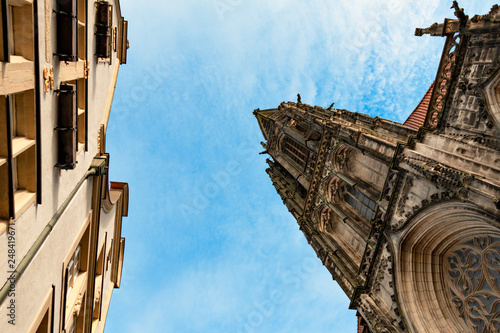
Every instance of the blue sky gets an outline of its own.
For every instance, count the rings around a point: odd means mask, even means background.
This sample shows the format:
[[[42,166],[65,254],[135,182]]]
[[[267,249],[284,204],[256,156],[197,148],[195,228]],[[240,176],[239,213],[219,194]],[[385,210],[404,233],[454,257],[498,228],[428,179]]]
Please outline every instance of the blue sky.
[[[277,107],[281,101],[295,100],[299,92],[304,103],[327,106],[334,101],[337,107],[403,122],[416,106],[434,78],[444,39],[435,37],[414,37],[414,30],[454,16],[450,1],[414,0],[309,0],[219,0],[147,1],[121,0],[122,15],[129,21],[129,39],[128,64],[121,66],[107,136],[107,149],[111,155],[110,176],[112,180],[129,182],[130,188],[129,217],[124,219],[123,230],[126,246],[122,286],[114,291],[105,332],[288,332],[356,332],[355,311],[347,309],[349,301],[320,262],[277,195],[265,171],[265,156],[260,155],[262,138],[252,110]],[[459,1],[468,14],[486,14],[495,1]]]

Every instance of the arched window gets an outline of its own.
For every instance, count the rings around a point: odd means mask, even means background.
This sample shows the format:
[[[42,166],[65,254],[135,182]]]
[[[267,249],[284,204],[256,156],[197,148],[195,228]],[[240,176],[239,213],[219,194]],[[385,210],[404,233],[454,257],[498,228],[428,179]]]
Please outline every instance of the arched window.
[[[375,202],[352,186],[347,186],[347,191],[344,196],[344,200],[364,217],[368,220],[372,220],[375,216],[376,206],[377,206]]]
[[[287,136],[285,136],[282,147],[284,153],[298,165],[304,167],[307,160],[308,152],[306,148]]]
[[[318,215],[319,223],[318,230],[333,240],[341,250],[348,257],[350,262],[351,262],[359,267],[364,249],[366,245],[365,242],[359,234],[348,224],[343,222],[341,217],[336,214],[329,206],[324,206],[320,211]]]
[[[354,179],[358,179],[365,183],[377,193],[382,190],[386,176],[389,170],[387,165],[367,154],[363,154],[356,149],[346,144],[340,144],[333,153],[332,160],[333,169],[335,172],[344,174]]]
[[[326,194],[328,202],[340,204],[342,200],[355,210],[362,216],[368,220],[374,219],[377,205],[376,202],[354,187],[345,183],[344,181],[337,177],[332,177],[328,182]]]

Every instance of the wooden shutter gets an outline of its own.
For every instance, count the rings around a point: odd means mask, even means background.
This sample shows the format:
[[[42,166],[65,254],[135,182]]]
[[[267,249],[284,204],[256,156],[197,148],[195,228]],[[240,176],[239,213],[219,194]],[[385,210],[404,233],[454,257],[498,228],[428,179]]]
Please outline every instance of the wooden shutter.
[[[68,268],[65,269],[64,281],[62,303],[62,326],[61,326],[64,331],[66,323],[66,321],[65,323],[66,315],[67,300],[68,280]]]
[[[63,83],[60,87],[59,91],[58,114],[58,127],[56,128],[58,131],[58,162],[56,166],[65,169],[74,169],[76,166],[77,138],[77,115],[76,92],[76,87],[77,86]]]
[[[76,0],[57,0],[57,54],[62,61],[72,61],[70,62],[78,61],[77,42],[77,36],[78,28]]]
[[[106,58],[110,56],[110,40],[111,34],[110,30],[111,8],[110,4],[106,2],[97,2],[96,5],[97,6],[96,13],[96,55],[99,57]]]
[[[0,37],[2,39],[0,45],[0,61],[5,62],[10,62],[10,55],[9,32],[9,22],[10,18],[9,15],[8,0],[0,0],[1,20],[0,24],[0,28],[1,32]]]
[[[122,18],[121,18],[119,26],[119,35],[118,50],[120,62],[125,65],[127,60],[128,38],[128,21],[127,21]]]

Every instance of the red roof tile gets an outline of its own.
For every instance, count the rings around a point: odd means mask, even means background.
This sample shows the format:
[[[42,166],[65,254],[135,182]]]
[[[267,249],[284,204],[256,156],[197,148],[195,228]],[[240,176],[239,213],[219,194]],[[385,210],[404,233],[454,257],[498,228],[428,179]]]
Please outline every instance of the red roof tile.
[[[433,86],[434,84],[433,82],[418,105],[408,118],[403,124],[407,126],[417,130],[424,125],[425,120],[431,98]]]

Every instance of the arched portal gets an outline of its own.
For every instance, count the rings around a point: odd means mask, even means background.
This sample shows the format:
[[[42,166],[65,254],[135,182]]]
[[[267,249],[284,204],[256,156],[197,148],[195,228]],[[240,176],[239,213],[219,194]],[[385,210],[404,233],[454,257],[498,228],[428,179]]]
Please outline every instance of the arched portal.
[[[394,274],[399,305],[409,331],[414,332],[499,332],[500,328],[500,232],[497,221],[487,217],[474,206],[460,202],[452,201],[432,206],[422,211],[412,218],[403,230],[390,235],[395,255],[395,269]]]

